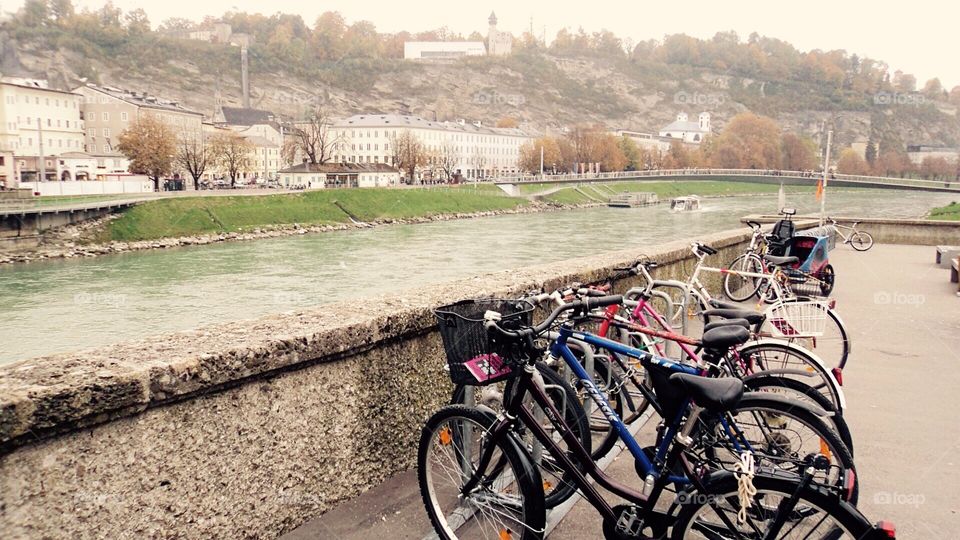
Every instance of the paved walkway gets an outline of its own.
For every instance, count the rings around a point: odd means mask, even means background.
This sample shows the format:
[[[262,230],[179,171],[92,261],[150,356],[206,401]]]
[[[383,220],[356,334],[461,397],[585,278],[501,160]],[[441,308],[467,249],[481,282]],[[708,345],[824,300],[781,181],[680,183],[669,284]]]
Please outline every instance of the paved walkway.
[[[847,418],[854,436],[857,466],[861,484],[860,507],[871,520],[887,519],[896,522],[899,539],[960,539],[960,368],[960,299],[955,295],[956,285],[949,282],[949,270],[934,266],[935,247],[878,245],[866,253],[858,253],[843,245],[830,254],[838,275],[835,298],[853,339],[853,350],[844,375],[848,407]],[[415,471],[407,471],[284,536],[284,540],[389,538],[394,539],[419,539],[431,531],[419,495]],[[595,511],[581,500],[564,518],[548,537],[556,540],[601,538],[599,520]],[[607,469],[619,479],[635,482],[632,461],[624,454]],[[653,439],[650,425],[639,433],[641,445]]]

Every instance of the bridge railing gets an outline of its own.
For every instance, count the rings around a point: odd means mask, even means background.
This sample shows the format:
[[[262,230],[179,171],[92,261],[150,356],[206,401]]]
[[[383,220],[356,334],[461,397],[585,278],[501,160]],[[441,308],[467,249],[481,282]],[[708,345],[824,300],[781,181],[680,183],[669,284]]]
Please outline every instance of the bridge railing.
[[[514,183],[567,182],[607,180],[611,181],[644,178],[661,178],[698,176],[711,177],[745,176],[750,177],[782,177],[808,179],[813,183],[823,175],[815,171],[756,169],[681,168],[683,169],[661,169],[637,171],[623,171],[596,173],[545,175],[518,175],[493,179],[495,183]],[[960,181],[952,180],[934,180],[914,178],[885,177],[862,175],[832,174],[828,180],[835,180],[868,184],[948,189],[960,191]]]

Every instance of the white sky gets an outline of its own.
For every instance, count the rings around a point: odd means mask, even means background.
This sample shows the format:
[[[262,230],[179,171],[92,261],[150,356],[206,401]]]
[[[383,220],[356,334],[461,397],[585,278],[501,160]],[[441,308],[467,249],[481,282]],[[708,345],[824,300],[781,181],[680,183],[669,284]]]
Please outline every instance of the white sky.
[[[589,32],[607,28],[620,37],[639,41],[679,32],[706,39],[718,31],[734,30],[744,39],[752,32],[782,39],[801,49],[841,49],[887,62],[892,70],[899,69],[917,76],[920,86],[930,77],[939,77],[947,89],[960,83],[960,64],[955,57],[958,51],[957,26],[960,21],[960,4],[954,0],[915,0],[908,2],[849,0],[808,0],[801,2],[738,0],[725,2],[704,0],[654,1],[570,0],[488,0],[484,2],[468,2],[461,0],[343,0],[308,1],[275,0],[267,4],[251,0],[114,0],[114,4],[126,11],[139,7],[145,8],[155,26],[167,18],[175,16],[199,20],[208,15],[218,16],[230,9],[268,14],[278,12],[300,14],[309,26],[322,11],[340,11],[349,22],[368,19],[384,32],[431,30],[443,26],[466,35],[475,30],[485,33],[489,11],[496,10],[500,28],[517,34],[529,28],[531,16],[537,36],[546,28],[548,42],[561,27],[582,28]],[[74,5],[98,8],[104,4],[103,0],[74,0]],[[22,0],[2,1],[2,10],[19,10]]]

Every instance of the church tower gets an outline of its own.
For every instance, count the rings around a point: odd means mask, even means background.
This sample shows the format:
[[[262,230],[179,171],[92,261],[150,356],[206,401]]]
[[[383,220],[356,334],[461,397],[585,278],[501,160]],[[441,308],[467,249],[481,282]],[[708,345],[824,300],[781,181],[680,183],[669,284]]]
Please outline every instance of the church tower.
[[[512,35],[507,32],[500,32],[497,28],[497,24],[498,20],[493,10],[488,19],[489,26],[487,40],[488,55],[495,56],[503,56],[511,54],[512,48]]]

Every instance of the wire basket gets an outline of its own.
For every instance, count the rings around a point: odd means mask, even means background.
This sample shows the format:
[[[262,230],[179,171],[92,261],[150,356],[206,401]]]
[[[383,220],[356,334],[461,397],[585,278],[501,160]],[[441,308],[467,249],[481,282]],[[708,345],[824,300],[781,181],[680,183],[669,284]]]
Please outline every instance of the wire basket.
[[[516,368],[525,358],[525,348],[523,344],[500,335],[492,336],[484,326],[484,315],[488,310],[500,313],[502,317],[497,325],[506,329],[517,329],[531,324],[533,305],[527,301],[492,299],[462,301],[435,309],[434,313],[438,320],[440,332],[445,350],[450,378],[454,384],[465,384],[479,386],[490,384],[507,379],[519,372]]]
[[[814,301],[786,301],[774,305],[767,311],[767,320],[771,323],[774,333],[785,338],[805,337],[819,337],[823,335],[826,327],[827,313],[829,308],[826,302]]]

